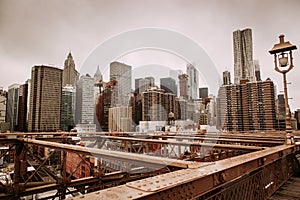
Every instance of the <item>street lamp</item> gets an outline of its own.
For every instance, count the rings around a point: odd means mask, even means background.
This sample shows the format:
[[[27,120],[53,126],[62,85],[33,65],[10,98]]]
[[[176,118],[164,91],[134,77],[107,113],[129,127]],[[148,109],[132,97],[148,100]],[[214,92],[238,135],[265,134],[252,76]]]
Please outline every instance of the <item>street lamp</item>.
[[[294,67],[293,64],[292,50],[294,50],[298,48],[294,45],[293,45],[288,41],[284,42],[284,35],[280,35],[279,38],[279,43],[274,45],[274,47],[268,52],[274,56],[275,70],[278,72],[283,74],[284,94],[285,99],[286,117],[286,144],[293,144],[293,138],[291,134],[292,132],[291,121],[290,108],[289,110],[288,97],[287,88],[286,73],[287,73]]]

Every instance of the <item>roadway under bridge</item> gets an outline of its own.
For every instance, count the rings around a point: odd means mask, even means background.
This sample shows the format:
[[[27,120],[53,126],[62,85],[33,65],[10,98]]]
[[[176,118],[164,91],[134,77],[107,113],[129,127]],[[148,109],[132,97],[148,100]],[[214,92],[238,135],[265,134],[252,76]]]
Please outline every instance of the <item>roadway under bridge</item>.
[[[106,133],[78,133],[19,133],[1,134],[0,142],[1,146],[0,159],[4,159],[7,164],[13,165],[13,172],[9,172],[11,181],[6,177],[1,179],[0,190],[0,199],[19,199],[27,197],[39,199],[139,199],[269,199],[284,184],[292,177],[299,173],[299,160],[300,144],[295,136],[295,145],[284,145],[284,134],[270,133],[243,134],[209,133],[203,134],[189,133]],[[78,161],[71,171],[67,169],[69,154],[77,155]],[[74,175],[82,168],[83,164],[89,167],[89,174],[79,178]],[[89,162],[93,157],[93,163]],[[5,175],[1,172],[1,176]]]

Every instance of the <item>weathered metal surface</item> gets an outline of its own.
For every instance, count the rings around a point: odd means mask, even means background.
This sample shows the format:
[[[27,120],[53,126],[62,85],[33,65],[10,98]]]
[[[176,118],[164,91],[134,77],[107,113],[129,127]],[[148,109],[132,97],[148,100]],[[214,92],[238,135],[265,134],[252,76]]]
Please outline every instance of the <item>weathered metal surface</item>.
[[[99,199],[101,193],[101,199],[186,199],[199,198],[203,195],[219,187],[229,183],[244,176],[252,173],[261,168],[272,166],[264,171],[267,173],[272,173],[269,169],[278,169],[279,164],[275,164],[276,168],[271,164],[278,162],[287,167],[282,172],[290,172],[288,168],[289,162],[281,160],[289,155],[292,155],[295,149],[300,147],[282,145],[282,146],[273,147],[268,149],[239,156],[215,162],[216,164],[194,169],[185,169],[149,178],[143,180],[135,181],[119,187],[100,191],[98,194],[94,193],[88,194],[83,197],[73,198],[76,199]],[[288,173],[281,173],[281,175],[278,179],[283,182],[292,174]],[[273,178],[276,177],[276,170],[273,176]],[[282,174],[287,175],[284,178]],[[259,182],[254,184],[261,184]],[[267,184],[262,186],[267,186]]]

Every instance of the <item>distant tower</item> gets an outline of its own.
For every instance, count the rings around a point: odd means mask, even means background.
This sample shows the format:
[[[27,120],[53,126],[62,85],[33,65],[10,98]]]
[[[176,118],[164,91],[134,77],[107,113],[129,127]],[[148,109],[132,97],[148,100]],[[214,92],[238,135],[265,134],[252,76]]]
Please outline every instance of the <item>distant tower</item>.
[[[234,83],[239,85],[241,80],[248,80],[251,82],[255,81],[254,69],[253,64],[253,53],[252,34],[252,30],[250,29],[246,29],[242,30],[237,30],[233,32],[233,36],[234,58]]]
[[[223,85],[230,85],[231,83],[231,79],[230,72],[228,71],[224,71],[223,74]]]
[[[197,99],[198,97],[199,78],[199,73],[195,67],[191,64],[188,64],[187,67],[188,83],[188,91],[189,99]]]
[[[76,108],[75,123],[77,124],[81,124],[94,123],[94,79],[88,74],[81,76],[76,85]]]
[[[180,96],[184,98],[184,99],[188,99],[188,75],[186,74],[181,74],[178,76],[179,80]]]
[[[6,90],[5,92],[1,86],[0,88],[0,122],[5,122],[6,111],[7,97]]]
[[[56,131],[60,129],[60,118],[61,104],[62,78],[63,70],[53,67],[47,66],[40,65],[42,66],[35,66],[32,68],[31,77],[30,105],[28,124],[28,132],[45,131]]]
[[[173,78],[169,77],[165,77],[167,78],[161,78],[160,81],[160,85],[161,89],[164,89],[166,93],[170,93],[175,94],[176,97],[177,95],[177,87],[176,82]]]
[[[99,68],[99,66],[97,66],[97,69],[94,75],[94,98],[95,106],[98,102],[98,97],[100,93],[100,91],[103,86],[103,78]]]
[[[28,108],[28,104],[29,86],[30,85],[29,81],[26,81],[25,84],[21,85],[19,88],[19,97],[18,114],[18,131],[26,132],[27,130],[27,126]]]
[[[103,78],[99,68],[99,64],[97,67],[97,69],[94,75],[94,82],[97,83],[100,81],[103,81]]]
[[[208,87],[202,87],[204,88],[199,88],[199,98],[205,99],[203,98],[208,98]]]
[[[76,82],[78,79],[79,74],[76,70],[75,67],[75,63],[71,54],[71,52],[70,52],[67,57],[67,58],[64,63],[63,77],[63,81],[62,86],[70,85],[75,86]]]
[[[8,90],[7,105],[6,120],[9,124],[10,122],[10,131],[12,132],[17,130],[18,120],[18,113],[19,95],[19,89],[20,85],[18,84],[14,84],[10,86],[9,85]]]
[[[254,64],[255,74],[255,80],[257,81],[261,81],[261,77],[260,68],[259,61],[258,60],[254,60]]]
[[[114,80],[117,81],[117,96],[116,103],[119,105],[128,105],[129,95],[130,97],[131,91],[131,85],[132,71],[132,67],[128,65],[118,62],[112,62],[110,65],[110,81]]]

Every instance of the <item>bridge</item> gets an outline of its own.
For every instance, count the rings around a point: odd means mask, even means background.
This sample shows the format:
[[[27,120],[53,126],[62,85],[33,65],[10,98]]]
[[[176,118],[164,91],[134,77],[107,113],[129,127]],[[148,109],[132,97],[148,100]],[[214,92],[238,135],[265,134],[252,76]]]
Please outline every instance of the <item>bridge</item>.
[[[1,134],[0,142],[2,147],[0,157],[13,165],[13,172],[10,172],[11,181],[6,177],[1,179],[0,192],[0,199],[19,199],[23,197],[34,197],[40,199],[140,199],[268,199],[284,184],[299,172],[299,157],[300,147],[299,136],[295,136],[295,144],[286,146],[284,133],[245,133],[241,134],[223,133],[212,133],[200,134],[189,132],[174,133],[170,132],[146,133],[110,133],[86,133],[82,134],[58,132],[48,133],[15,133]],[[90,173],[79,178],[74,175],[84,167],[88,165]],[[77,161],[72,168],[68,169],[70,155],[76,155]],[[4,172],[0,176],[4,177]]]

